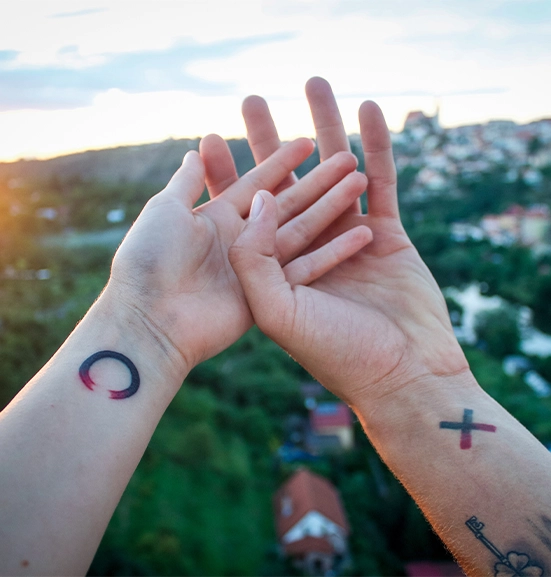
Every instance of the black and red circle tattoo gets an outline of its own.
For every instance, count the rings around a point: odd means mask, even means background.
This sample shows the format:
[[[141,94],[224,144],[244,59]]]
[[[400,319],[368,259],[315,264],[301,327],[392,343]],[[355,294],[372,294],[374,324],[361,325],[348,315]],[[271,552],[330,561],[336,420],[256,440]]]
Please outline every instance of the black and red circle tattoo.
[[[138,371],[135,365],[129,358],[122,354],[114,351],[104,350],[93,354],[82,363],[79,369],[79,376],[86,387],[91,390],[94,390],[95,383],[90,376],[90,370],[93,364],[102,359],[111,358],[119,361],[127,367],[130,373],[131,379],[130,385],[126,388],[121,390],[109,390],[111,399],[125,399],[135,394],[138,390],[140,383],[140,379]]]

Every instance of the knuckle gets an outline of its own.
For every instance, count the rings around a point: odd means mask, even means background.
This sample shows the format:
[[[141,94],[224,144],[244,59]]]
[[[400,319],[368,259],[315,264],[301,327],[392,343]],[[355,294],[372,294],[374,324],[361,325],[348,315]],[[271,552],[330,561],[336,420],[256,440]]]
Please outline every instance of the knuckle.
[[[292,237],[291,238],[294,246],[304,246],[310,243],[313,239],[312,230],[305,218],[298,218],[295,223],[293,223]]]
[[[337,151],[333,156],[331,160],[336,164],[338,168],[345,169],[351,169],[355,167],[357,163],[356,157],[350,152],[344,151]]]
[[[360,172],[355,171],[350,173],[346,177],[346,182],[351,191],[358,192],[366,188],[367,182],[367,178]]]
[[[393,187],[397,185],[397,180],[395,171],[386,175],[373,175],[367,180],[374,184],[380,187],[387,188]]]
[[[166,196],[162,193],[166,191],[171,192],[170,183],[164,190],[156,194],[149,199],[146,203],[142,212],[149,211],[156,209],[163,206],[168,202],[170,202],[170,196]]]
[[[278,213],[281,217],[286,218],[290,215],[292,215],[295,213],[297,204],[297,195],[291,194],[284,193],[285,192],[276,196],[276,200],[278,209]]]
[[[237,241],[229,247],[228,252],[228,259],[232,265],[234,264],[238,264],[242,262],[249,257],[250,251],[243,245]]]

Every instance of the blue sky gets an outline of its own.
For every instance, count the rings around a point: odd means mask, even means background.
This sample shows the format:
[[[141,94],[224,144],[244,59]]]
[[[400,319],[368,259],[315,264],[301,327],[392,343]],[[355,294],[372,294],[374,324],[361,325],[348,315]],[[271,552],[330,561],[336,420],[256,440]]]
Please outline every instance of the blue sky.
[[[252,92],[267,96],[284,137],[313,134],[302,91],[308,76],[325,75],[340,98],[345,123],[350,133],[357,130],[356,110],[363,99],[374,98],[380,103],[392,128],[399,130],[409,109],[422,109],[431,114],[439,100],[444,125],[480,122],[499,117],[524,122],[551,114],[549,80],[551,73],[551,1],[545,0],[255,0],[69,0],[20,0],[4,7],[0,55],[0,160],[25,156],[45,157],[71,151],[219,132],[227,138],[245,133],[239,110],[241,99]]]
[[[234,87],[231,82],[219,82],[203,79],[186,71],[186,66],[193,62],[206,59],[215,61],[233,56],[240,51],[273,42],[288,40],[291,35],[284,33],[255,37],[224,40],[202,44],[194,40],[188,39],[163,49],[99,54],[101,60],[89,63],[80,55],[78,45],[61,46],[57,54],[62,58],[71,57],[72,66],[57,63],[16,65],[19,52],[8,50],[0,52],[0,85],[4,87],[0,94],[0,111],[26,109],[51,110],[80,107],[92,104],[96,96],[111,89],[117,89],[130,94],[168,91],[189,90],[199,95],[231,93]],[[81,11],[64,15],[83,16],[98,11]]]

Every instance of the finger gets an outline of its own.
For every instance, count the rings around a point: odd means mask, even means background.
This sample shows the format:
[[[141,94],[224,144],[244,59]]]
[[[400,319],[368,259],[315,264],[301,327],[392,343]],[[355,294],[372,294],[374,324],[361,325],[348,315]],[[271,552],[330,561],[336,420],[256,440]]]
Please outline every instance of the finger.
[[[350,145],[331,86],[324,78],[314,77],[307,81],[305,88],[316,132],[317,142],[321,161],[326,160],[339,151],[351,151]],[[359,200],[349,210],[354,213],[361,213],[361,204]]]
[[[350,151],[350,145],[344,127],[340,113],[331,87],[327,81],[319,77],[313,77],[305,84],[306,95],[309,103],[316,132],[319,151],[321,161],[326,160],[338,151]]]
[[[327,161],[317,166],[291,187],[277,195],[276,200],[278,207],[278,217],[280,226],[305,210],[321,197],[331,188],[357,167],[357,159],[352,153],[340,152]]]
[[[308,209],[282,226],[277,233],[277,253],[282,264],[288,262],[306,249],[331,223],[348,209],[364,191],[367,183],[366,175],[356,172],[351,172]]]
[[[368,181],[367,195],[368,199],[368,212],[372,216],[399,218],[396,170],[393,157],[390,135],[382,111],[373,101],[366,101],[360,106],[359,117],[362,142],[365,159],[365,168]]]
[[[205,185],[205,169],[200,155],[195,151],[188,151],[184,157],[182,164],[173,176],[163,191],[158,195],[169,196],[174,196],[179,199],[191,210],[203,192]]]
[[[283,318],[293,309],[294,297],[280,265],[275,256],[275,242],[277,226],[277,208],[274,197],[266,191],[259,191],[254,198],[249,220],[242,232],[228,251],[228,258],[239,280],[256,323],[265,333],[270,334],[275,323],[283,322]]]
[[[373,237],[372,232],[367,226],[359,226],[347,231],[313,252],[295,259],[286,265],[283,269],[287,282],[292,286],[299,284],[308,285],[353,255],[372,241]]]
[[[234,161],[230,150],[225,140],[215,134],[209,134],[202,139],[199,146],[199,150],[205,166],[205,182],[211,199],[215,197],[222,192],[232,184],[238,180],[238,175]]]
[[[241,216],[245,216],[248,212],[254,194],[259,190],[264,189],[271,192],[280,184],[282,180],[300,164],[312,153],[315,144],[309,139],[303,137],[282,146],[267,159],[243,176],[223,193],[224,199],[232,203]]]
[[[243,101],[242,108],[242,112],[246,126],[247,132],[247,138],[253,154],[256,163],[259,164],[274,152],[282,145],[278,135],[277,130],[267,104],[265,100],[259,96],[253,95],[248,97]]]
[[[282,146],[279,138],[277,130],[268,106],[265,100],[259,96],[253,95],[245,99],[242,106],[242,112],[247,131],[247,139],[255,160],[255,164],[260,164]],[[280,184],[278,189],[282,190],[293,184],[297,180],[295,175],[291,172]]]

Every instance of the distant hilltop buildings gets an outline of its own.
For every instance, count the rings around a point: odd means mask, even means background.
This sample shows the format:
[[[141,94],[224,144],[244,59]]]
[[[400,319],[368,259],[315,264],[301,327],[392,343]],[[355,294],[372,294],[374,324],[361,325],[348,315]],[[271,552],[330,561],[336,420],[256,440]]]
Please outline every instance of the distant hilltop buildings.
[[[438,133],[442,131],[439,120],[439,107],[437,107],[436,113],[433,117],[427,116],[423,111],[411,111],[407,116],[404,125],[404,131],[407,130],[411,132],[412,136],[418,140],[422,139],[434,133]]]
[[[430,116],[421,111],[410,112],[406,118],[402,132],[391,134],[397,171],[401,174],[408,170],[414,177],[403,200],[419,200],[442,195],[458,195],[457,180],[476,179],[483,173],[498,169],[502,171],[504,181],[512,183],[520,181],[530,188],[537,188],[542,183],[543,177],[542,171],[551,168],[551,119],[544,119],[521,126],[512,121],[496,120],[483,124],[446,128],[441,127],[438,109],[434,116]],[[352,135],[352,141],[359,145],[361,140],[358,135]]]
[[[484,216],[477,225],[459,222],[451,224],[451,237],[457,242],[464,242],[469,239],[478,240],[486,239],[496,246],[510,246],[514,244],[518,244],[538,250],[547,250],[551,243],[551,212],[548,205],[538,204],[525,208],[514,204],[501,214],[489,214]]]
[[[469,239],[488,239],[495,245],[521,244],[537,249],[551,250],[551,218],[547,199],[551,178],[551,118],[522,125],[504,119],[481,124],[448,128],[441,127],[438,108],[432,117],[419,110],[408,113],[402,132],[391,134],[403,206],[409,203],[442,197],[461,199],[467,187],[489,174],[493,183],[535,194],[525,196],[541,203],[529,207],[513,206],[498,214],[488,214],[479,222],[455,222],[452,228],[452,237],[459,242]],[[85,152],[47,160],[23,160],[11,163],[0,163],[0,192],[5,197],[6,211],[10,218],[25,220],[29,228],[47,232],[76,231],[128,226],[134,217],[136,208],[122,192],[145,186],[154,190],[162,188],[170,178],[187,151],[198,147],[199,139],[181,139],[152,144]],[[254,161],[245,138],[228,142],[240,173],[253,165]],[[90,198],[89,190],[83,197],[82,190],[94,182],[119,187],[111,196],[99,193],[92,209],[84,207],[83,198]],[[359,135],[351,135],[352,148],[358,152],[361,148]]]
[[[534,205],[528,208],[524,208],[515,204],[502,214],[492,215],[485,215],[480,224],[486,238],[496,245],[507,245],[518,243],[528,246],[533,246],[541,244],[548,240],[551,223],[550,208],[546,205]]]

